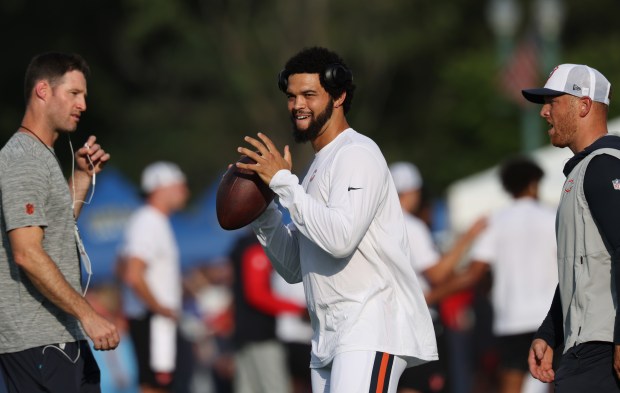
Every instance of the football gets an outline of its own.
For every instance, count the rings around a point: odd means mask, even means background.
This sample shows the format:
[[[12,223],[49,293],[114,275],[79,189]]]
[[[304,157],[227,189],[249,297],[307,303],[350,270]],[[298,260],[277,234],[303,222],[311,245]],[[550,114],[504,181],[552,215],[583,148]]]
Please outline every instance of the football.
[[[274,193],[260,178],[255,172],[249,170],[238,168],[234,165],[231,165],[221,179],[216,196],[216,209],[218,222],[223,229],[232,230],[246,226],[260,216],[265,210],[274,197]],[[238,161],[242,163],[255,163],[255,161],[244,154]]]

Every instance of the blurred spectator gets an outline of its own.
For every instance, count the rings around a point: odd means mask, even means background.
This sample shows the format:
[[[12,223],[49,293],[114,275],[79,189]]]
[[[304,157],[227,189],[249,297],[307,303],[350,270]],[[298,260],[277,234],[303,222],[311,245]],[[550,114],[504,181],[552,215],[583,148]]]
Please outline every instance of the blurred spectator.
[[[493,275],[493,282],[491,290],[493,309],[493,332],[498,338],[500,377],[500,393],[521,393],[528,370],[527,357],[534,333],[547,314],[547,305],[552,299],[557,283],[555,228],[555,212],[538,202],[538,186],[543,174],[542,169],[530,159],[518,157],[504,162],[499,173],[504,188],[513,198],[512,204],[495,213],[490,219],[488,227],[476,242],[471,253],[472,261],[465,271],[453,277],[445,284],[433,291],[432,298],[436,300],[456,291],[472,287],[481,281],[490,269]],[[546,386],[541,383],[530,388],[545,392]]]
[[[275,330],[276,323],[275,316],[283,312],[302,314],[306,312],[306,308],[276,296],[271,287],[272,266],[263,249],[253,233],[249,232],[241,237],[234,246],[231,255],[235,274],[234,287],[234,331],[233,340],[235,347],[235,368],[234,393],[283,393],[292,391],[283,344],[277,340]]]
[[[119,272],[124,283],[123,302],[124,310],[129,322],[129,330],[138,362],[140,387],[143,393],[171,391],[176,364],[179,336],[177,326],[180,316],[182,296],[179,250],[169,219],[170,215],[184,207],[189,195],[185,176],[175,164],[164,162],[156,162],[146,167],[142,174],[142,189],[146,196],[146,204],[133,214],[128,223],[121,251]]]
[[[127,322],[122,311],[119,287],[113,283],[102,283],[91,288],[86,295],[87,300],[98,313],[116,325],[118,331],[121,338],[119,345],[114,351],[95,351],[93,354],[101,370],[101,393],[138,393],[139,391],[136,360],[132,344],[128,332]]]
[[[276,317],[276,337],[285,344],[287,361],[293,385],[293,393],[311,393],[311,375],[309,366],[311,346],[311,340],[313,333],[311,324],[308,313],[300,314],[297,312],[283,312]],[[306,302],[303,284],[299,283],[292,284],[288,283],[278,274],[274,273],[272,277],[273,288],[277,295],[294,303],[301,307],[306,307]]]
[[[188,293],[184,307],[185,313],[181,326],[186,335],[192,339],[196,362],[192,379],[192,392],[199,393],[228,393],[232,392],[232,381],[234,374],[234,366],[232,358],[232,333],[233,327],[232,304],[232,287],[233,275],[231,263],[227,258],[219,258],[207,262],[189,271],[184,277],[184,286]]]
[[[484,220],[477,221],[445,254],[441,255],[435,245],[428,225],[414,214],[419,210],[422,197],[422,190],[423,180],[417,167],[409,162],[396,162],[390,165],[390,172],[397,190],[401,206],[404,213],[407,232],[411,249],[413,267],[419,279],[422,290],[427,295],[432,287],[441,283],[447,279],[464,255],[473,241],[483,229],[486,224]],[[427,363],[417,367],[406,369],[401,377],[399,384],[399,393],[432,392],[448,392],[446,349],[443,327],[437,311],[431,304],[430,309],[436,336],[440,360]]]

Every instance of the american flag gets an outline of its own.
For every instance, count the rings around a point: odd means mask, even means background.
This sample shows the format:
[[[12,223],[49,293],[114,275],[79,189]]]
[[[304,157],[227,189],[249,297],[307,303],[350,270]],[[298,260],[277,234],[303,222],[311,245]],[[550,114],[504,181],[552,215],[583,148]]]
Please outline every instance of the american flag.
[[[499,84],[500,91],[509,99],[521,106],[525,106],[527,102],[523,97],[521,91],[523,89],[540,87],[539,45],[534,35],[530,34],[523,38],[517,45],[506,63],[500,71]]]

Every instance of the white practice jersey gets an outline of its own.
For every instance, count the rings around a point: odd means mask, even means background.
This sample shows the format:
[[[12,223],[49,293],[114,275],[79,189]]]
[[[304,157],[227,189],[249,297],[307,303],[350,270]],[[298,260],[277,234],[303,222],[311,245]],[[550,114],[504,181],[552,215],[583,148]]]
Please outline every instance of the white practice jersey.
[[[412,254],[413,268],[418,277],[422,289],[424,293],[430,290],[430,285],[424,274],[425,271],[433,266],[440,260],[441,256],[434,243],[431,232],[427,225],[419,218],[404,211],[404,216],[410,245]]]
[[[412,267],[411,253],[399,200],[385,160],[378,146],[370,139],[348,128],[329,144],[319,151],[301,185],[297,177],[286,170],[281,170],[273,178],[269,186],[278,196],[281,204],[289,211],[292,223],[286,227],[282,222],[281,215],[274,203],[253,223],[253,227],[277,271],[289,282],[303,282],[313,328],[311,368],[319,368],[328,365],[336,354],[349,351],[364,350],[385,352],[406,358],[410,366],[437,359],[435,336],[430,315],[417,279]]]
[[[498,335],[512,335],[532,332],[536,331],[546,316],[558,282],[555,228],[555,212],[531,198],[522,198],[514,201],[512,205],[504,208],[493,214],[486,229],[475,242],[471,252],[472,259],[490,264],[493,272],[492,301],[494,309],[494,332]]]
[[[174,310],[180,310],[182,301],[181,273],[178,246],[168,217],[150,205],[144,205],[131,216],[128,223],[121,251],[122,256],[128,258],[133,257],[138,258],[146,264],[145,281],[158,303]],[[176,343],[176,324],[174,320],[157,314],[152,317],[150,323],[150,364],[153,370],[161,372],[169,372],[175,369]],[[125,314],[131,318],[142,318],[148,311],[146,306],[130,288],[123,286],[123,302]]]

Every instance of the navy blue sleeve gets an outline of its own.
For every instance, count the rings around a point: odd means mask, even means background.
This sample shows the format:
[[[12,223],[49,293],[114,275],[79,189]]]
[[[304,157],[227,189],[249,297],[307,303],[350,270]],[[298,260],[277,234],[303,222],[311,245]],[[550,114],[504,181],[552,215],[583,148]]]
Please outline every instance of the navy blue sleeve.
[[[553,348],[556,348],[563,344],[564,339],[563,328],[563,319],[560,294],[558,285],[556,289],[550,309],[546,317],[534,337],[534,339],[539,338],[544,340],[547,344]]]
[[[620,159],[604,154],[593,158],[587,167],[584,183],[584,192],[593,218],[603,239],[608,246],[612,259],[612,271],[615,275],[616,293],[617,300],[620,287],[620,184],[615,184],[620,182]],[[617,307],[616,314],[614,336],[614,343],[620,344],[620,307]]]

